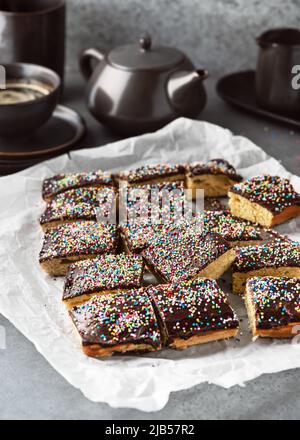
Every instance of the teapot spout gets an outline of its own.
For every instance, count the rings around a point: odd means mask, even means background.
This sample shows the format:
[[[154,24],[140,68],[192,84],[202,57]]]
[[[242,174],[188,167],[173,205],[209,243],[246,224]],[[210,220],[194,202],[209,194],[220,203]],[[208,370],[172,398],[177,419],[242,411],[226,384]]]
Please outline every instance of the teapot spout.
[[[208,72],[203,69],[199,69],[191,72],[183,71],[174,73],[170,78],[167,86],[169,99],[173,107],[181,113],[188,115],[192,115],[199,113],[194,111],[201,106],[199,99],[199,95],[203,96],[203,92],[202,81],[208,77]]]

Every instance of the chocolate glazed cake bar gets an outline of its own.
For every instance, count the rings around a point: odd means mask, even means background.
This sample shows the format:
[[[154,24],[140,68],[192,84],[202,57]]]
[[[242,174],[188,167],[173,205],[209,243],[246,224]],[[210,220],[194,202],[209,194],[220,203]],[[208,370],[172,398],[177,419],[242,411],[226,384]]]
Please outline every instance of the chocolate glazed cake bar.
[[[233,272],[232,276],[233,288],[233,293],[238,294],[243,294],[245,289],[247,279],[259,276],[271,276],[300,277],[300,245],[298,242],[284,241],[278,239],[272,242],[260,245],[237,248],[236,251],[236,258],[232,268]]]
[[[57,195],[52,200],[47,203],[46,208],[40,219],[40,224],[45,232],[49,227],[52,227],[76,221],[94,221],[101,216],[101,221],[105,221],[105,218],[109,219],[115,208],[116,198],[115,190],[112,188],[101,188],[87,187],[67,191]]]
[[[299,331],[294,327],[300,324],[300,278],[272,277],[257,277],[248,279],[246,289],[245,300],[251,329],[254,336],[278,338],[289,338],[295,336]]]
[[[124,242],[124,246],[127,253],[139,253],[145,249],[153,243],[157,242],[160,236],[162,238],[167,235],[169,239],[176,237],[189,227],[190,227],[190,223],[174,223],[170,222],[166,223],[160,223],[154,224],[150,223],[140,224],[131,223],[121,227],[121,236]]]
[[[226,161],[222,159],[215,159],[206,163],[204,162],[196,162],[186,166],[186,184],[188,189],[192,190],[192,196],[194,200],[197,195],[197,189],[204,189],[204,197],[219,197],[226,196],[229,189],[232,186],[236,183],[241,181],[242,177],[236,173],[235,168]]]
[[[110,356],[115,353],[144,352],[159,350],[161,347],[161,336],[160,331],[150,299],[144,288],[110,295],[95,296],[89,301],[80,306],[76,306],[70,311],[70,315],[74,323],[81,338],[83,351],[89,356],[98,357],[105,357]]]
[[[49,229],[45,234],[42,249],[40,253],[39,260],[41,267],[49,274],[53,276],[59,276],[66,275],[69,265],[80,260],[93,258],[100,254],[111,253],[115,253],[117,248],[118,236],[116,225],[86,221],[81,222],[68,223]]]
[[[98,170],[93,172],[86,172],[71,174],[60,174],[44,180],[42,190],[42,196],[45,201],[49,201],[58,194],[72,189],[76,189],[82,187],[94,187],[101,188],[105,186],[113,186],[113,181],[111,175]]]
[[[114,176],[116,181],[123,185],[134,186],[138,186],[148,184],[156,184],[166,182],[185,181],[185,169],[183,165],[159,164],[157,165],[149,165],[143,166],[134,170],[128,171],[124,171]]]
[[[204,211],[204,213],[195,214],[197,221],[203,221],[203,225],[204,231],[219,234],[222,238],[226,240],[233,246],[242,246],[259,244],[266,241],[273,241],[279,234],[271,229],[263,228],[258,225],[242,219],[232,216],[229,211]]]
[[[167,235],[169,239],[176,236],[189,229],[192,234],[193,228],[198,232],[203,230],[206,234],[211,232],[217,234],[230,243],[231,246],[242,246],[258,244],[268,241],[272,241],[280,235],[275,231],[232,216],[229,211],[205,211],[197,214],[189,221],[178,223],[171,223],[151,224],[151,222],[144,224],[129,224],[121,228],[122,237],[125,242],[127,250],[131,252],[140,252],[157,239],[159,235]]]
[[[100,294],[102,295],[115,293],[117,291],[124,291],[133,288],[137,288],[141,287],[143,276],[143,271],[144,265],[142,257],[137,255],[127,255],[123,254],[117,255],[109,255],[98,256],[96,259],[81,261],[71,265],[66,277],[63,296],[63,300],[68,307],[72,307],[81,304],[89,299],[91,295]]]
[[[300,195],[296,192],[288,179],[284,179],[277,176],[266,175],[254,177],[232,187],[229,192],[229,204],[231,212],[235,216],[243,218],[267,227],[271,227],[284,222],[296,216],[300,215]]]
[[[192,218],[192,207],[190,202],[188,202],[185,196],[185,190],[183,182],[163,182],[158,184],[152,184],[133,187],[123,187],[119,192],[119,220],[122,226],[130,224],[150,224],[170,222],[181,222],[187,218]]]
[[[195,229],[187,228],[185,232],[171,237],[166,232],[166,235],[160,235],[157,241],[156,241],[147,248],[143,250],[142,255],[150,271],[162,282],[170,283],[185,279],[192,279],[200,277],[205,277],[217,279],[230,267],[235,257],[235,252],[225,240],[215,234],[208,234],[204,236]]]
[[[236,336],[238,332],[239,324],[237,316],[230,306],[228,300],[227,296],[219,287],[216,281],[204,278],[190,281],[186,281],[173,285],[161,285],[149,288],[148,292],[151,296],[157,313],[162,330],[162,335],[165,345],[178,349],[182,349],[195,345]]]

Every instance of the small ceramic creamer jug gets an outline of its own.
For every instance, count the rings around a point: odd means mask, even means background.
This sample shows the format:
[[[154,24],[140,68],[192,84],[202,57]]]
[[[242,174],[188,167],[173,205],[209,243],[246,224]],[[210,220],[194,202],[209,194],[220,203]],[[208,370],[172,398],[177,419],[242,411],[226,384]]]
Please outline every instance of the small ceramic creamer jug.
[[[257,40],[260,49],[256,75],[256,95],[257,103],[262,107],[275,112],[292,114],[300,111],[300,87],[295,86],[295,75],[300,72],[300,30],[291,28],[281,28],[267,31],[260,36]]]

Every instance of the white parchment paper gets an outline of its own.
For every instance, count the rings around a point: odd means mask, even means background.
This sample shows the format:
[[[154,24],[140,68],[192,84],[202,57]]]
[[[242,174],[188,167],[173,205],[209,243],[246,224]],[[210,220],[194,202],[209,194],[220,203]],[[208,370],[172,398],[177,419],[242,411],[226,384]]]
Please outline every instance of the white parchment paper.
[[[152,355],[116,357],[105,360],[98,360],[86,357],[81,351],[80,342],[64,307],[61,302],[63,279],[53,280],[39,269],[38,258],[42,237],[38,219],[44,207],[41,197],[41,186],[43,178],[61,172],[66,172],[101,169],[115,171],[149,163],[168,162],[180,162],[224,158],[231,162],[243,176],[248,177],[262,173],[270,173],[290,177],[296,189],[300,192],[300,178],[292,175],[277,161],[247,139],[239,136],[234,136],[227,130],[209,123],[179,119],[159,132],[115,143],[101,148],[80,150],[41,164],[20,173],[0,179],[0,312],[6,317],[28,338],[55,369],[90,400],[107,403],[113,407],[128,407],[148,411],[157,411],[165,406],[171,392],[185,389],[204,382],[210,382],[228,388],[237,384],[242,385],[247,381],[265,373],[271,373],[300,366],[300,345],[295,341],[251,340],[244,306],[241,298],[230,295],[231,302],[242,320],[239,340],[214,342],[179,352],[167,350]],[[280,227],[279,231],[289,233],[292,238],[300,240],[300,221],[294,220]],[[225,281],[221,286],[229,292],[229,283]]]

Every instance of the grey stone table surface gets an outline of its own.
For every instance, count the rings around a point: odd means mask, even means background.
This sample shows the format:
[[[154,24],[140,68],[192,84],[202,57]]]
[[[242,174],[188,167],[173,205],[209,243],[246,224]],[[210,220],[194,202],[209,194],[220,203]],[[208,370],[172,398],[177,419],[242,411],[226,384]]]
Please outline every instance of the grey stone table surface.
[[[128,409],[113,409],[105,404],[98,404],[88,401],[81,393],[66,382],[47,362],[36,350],[33,345],[10,324],[5,318],[0,315],[0,323],[6,334],[6,350],[0,349],[0,366],[1,370],[0,393],[0,419],[107,419],[111,420],[130,419],[255,419],[300,419],[300,370],[291,370],[275,374],[262,376],[248,383],[243,387],[236,386],[228,390],[208,384],[202,384],[191,389],[171,394],[169,403],[163,410],[150,414]],[[300,174],[300,131],[247,114],[228,106],[217,97],[214,91],[215,82],[212,78],[207,84],[209,98],[207,107],[200,118],[229,128],[237,134],[243,134],[262,147],[270,154],[281,160],[285,166],[295,174]],[[117,138],[96,123],[88,114],[82,101],[84,84],[78,75],[69,75],[64,103],[80,111],[87,121],[89,133],[84,143],[85,146],[102,145]]]

